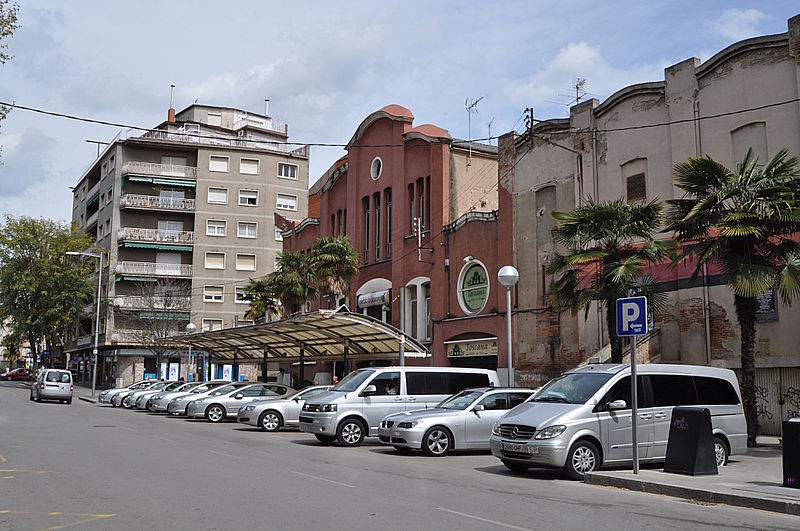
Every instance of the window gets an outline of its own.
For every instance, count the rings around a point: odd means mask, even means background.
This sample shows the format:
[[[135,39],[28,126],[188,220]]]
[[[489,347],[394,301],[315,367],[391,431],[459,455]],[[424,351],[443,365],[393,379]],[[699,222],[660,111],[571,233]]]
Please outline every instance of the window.
[[[431,299],[430,294],[430,283],[426,283],[422,285],[425,301],[425,305],[424,309],[425,313],[425,341],[430,341],[431,335],[431,324],[430,303]]]
[[[257,223],[253,222],[238,222],[238,228],[237,233],[238,237],[245,238],[256,238],[257,227]]]
[[[208,188],[208,203],[217,204],[227,204],[228,200],[227,189],[225,188]]]
[[[509,404],[509,408],[513,408],[522,403],[530,397],[532,393],[528,392],[512,392],[508,394],[510,398]]]
[[[115,155],[112,154],[109,158],[108,161],[108,166],[109,170],[113,170],[115,166]]]
[[[343,212],[340,208],[337,212],[337,221],[338,229],[337,236],[340,236],[344,234],[343,221]]]
[[[257,206],[258,200],[258,192],[254,190],[239,190],[239,200],[238,204],[241,206]]]
[[[215,126],[221,126],[222,114],[219,112],[215,112],[209,111],[207,121],[208,119],[208,125]]]
[[[400,372],[384,372],[386,373],[381,373],[371,380],[370,384],[376,386],[376,393],[372,396],[395,396],[400,394]]]
[[[284,194],[278,193],[276,201],[276,208],[286,210],[297,211],[297,196],[293,195]]]
[[[415,218],[416,214],[415,209],[415,198],[414,185],[412,182],[408,187],[409,206],[410,216],[410,227],[411,231],[410,234],[415,234]]]
[[[256,385],[254,386],[245,387],[242,391],[238,392],[245,397],[257,397],[261,395],[265,387]]]
[[[107,193],[107,204],[112,204],[113,202],[113,196],[112,191],[110,188]]]
[[[223,286],[204,286],[204,302],[223,302]]]
[[[418,306],[417,291],[416,286],[412,286],[409,291],[409,298],[411,326],[411,336],[416,339],[418,336]]]
[[[649,375],[652,390],[654,407],[693,405],[697,405],[697,398],[692,377],[681,375]]]
[[[486,387],[490,385],[488,374],[482,373],[459,373],[446,373],[448,386],[448,394],[454,394],[468,388],[479,387]]]
[[[236,287],[235,290],[235,300],[234,298],[235,303],[248,303],[250,302],[246,294],[245,289],[240,287]]]
[[[205,252],[205,269],[225,269],[225,254],[216,252]]]
[[[694,376],[694,381],[698,396],[698,405],[739,405],[739,400],[735,390],[729,382],[720,378]]]
[[[646,200],[646,185],[645,176],[643,173],[634,175],[627,178],[627,202],[629,203]]]
[[[376,261],[380,259],[380,241],[381,237],[380,226],[381,215],[380,200],[380,192],[373,194],[373,201],[375,214],[374,217],[374,222],[375,226],[374,230],[375,238],[375,257]]]
[[[222,319],[202,319],[202,331],[205,332],[223,329],[223,323]]]
[[[421,178],[417,180],[418,205],[419,215],[419,225],[420,229],[426,229],[426,212],[425,205],[426,207],[424,180]]]
[[[226,236],[226,221],[222,220],[207,220],[207,227],[206,232],[207,236]]]
[[[391,258],[391,249],[392,211],[392,192],[391,188],[387,188],[384,192],[386,217],[386,249],[385,258]]]
[[[382,170],[382,159],[379,157],[375,157],[371,164],[370,171],[371,179],[376,180],[381,176]]]
[[[209,171],[214,172],[228,172],[229,158],[227,157],[215,156],[211,155],[209,161]]]
[[[280,178],[296,180],[298,167],[297,165],[282,163],[278,163],[278,177]]]
[[[240,174],[249,175],[257,175],[259,172],[259,161],[256,159],[246,159],[242,158],[240,161]]]
[[[363,260],[364,264],[369,263],[369,236],[370,232],[369,229],[370,207],[370,201],[369,196],[365,196],[367,197],[362,198],[363,218],[364,237],[363,252]]]
[[[252,254],[236,254],[236,270],[247,271],[256,271],[256,255]]]
[[[408,372],[406,375],[407,391],[408,395],[450,394],[449,387],[447,381],[447,374],[442,372]]]
[[[186,177],[186,172],[187,158],[185,157],[163,155],[161,158],[161,166],[160,171],[161,175],[165,175],[181,177]]]
[[[281,241],[283,240],[282,233],[282,229],[276,226],[275,228],[275,232],[274,237],[275,241]]]
[[[109,219],[110,220],[106,220],[104,225],[105,227],[104,235],[110,235],[111,233],[111,220]]]
[[[495,393],[488,396],[481,400],[478,405],[482,405],[486,411],[496,410],[505,410],[509,409],[508,404],[508,397],[506,393]]]
[[[603,410],[607,409],[607,405],[612,401],[621,400],[625,401],[627,410],[631,408],[631,378],[628,376],[620,380],[610,389],[599,403],[597,408]],[[638,398],[637,402],[640,407],[645,406],[644,391],[644,384],[641,376],[637,376],[637,394]]]

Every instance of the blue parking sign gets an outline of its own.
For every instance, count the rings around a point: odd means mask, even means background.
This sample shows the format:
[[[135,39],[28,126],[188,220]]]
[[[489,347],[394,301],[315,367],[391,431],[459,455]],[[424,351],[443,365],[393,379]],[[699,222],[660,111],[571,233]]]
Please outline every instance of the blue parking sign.
[[[616,299],[616,310],[617,336],[629,336],[642,335],[647,333],[648,314],[647,309],[647,299],[643,296]]]

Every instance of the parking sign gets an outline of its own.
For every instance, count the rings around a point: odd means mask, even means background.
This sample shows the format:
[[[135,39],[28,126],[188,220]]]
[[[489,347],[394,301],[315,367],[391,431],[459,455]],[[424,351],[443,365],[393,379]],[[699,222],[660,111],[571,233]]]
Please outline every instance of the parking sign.
[[[647,333],[647,299],[643,296],[637,296],[617,299],[616,306],[617,336],[629,336],[642,335]]]

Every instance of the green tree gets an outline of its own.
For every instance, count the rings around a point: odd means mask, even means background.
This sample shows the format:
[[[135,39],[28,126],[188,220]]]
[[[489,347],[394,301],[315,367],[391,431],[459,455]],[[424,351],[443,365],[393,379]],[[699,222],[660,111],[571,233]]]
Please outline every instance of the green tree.
[[[284,315],[290,315],[300,311],[305,302],[315,297],[317,292],[315,286],[314,277],[308,254],[303,254],[296,252],[284,252],[279,255],[276,270],[268,275],[268,280],[274,288],[275,293],[283,304]]]
[[[13,57],[7,51],[9,46],[4,41],[12,37],[15,30],[18,29],[17,16],[19,7],[17,3],[10,4],[8,0],[0,0],[0,65],[5,63]],[[0,122],[4,119],[9,112],[9,108],[5,106],[0,106]]]
[[[346,293],[350,282],[358,273],[361,264],[359,254],[353,247],[347,238],[343,236],[336,237],[330,236],[316,239],[310,253],[310,265],[317,290],[320,296],[333,296]]]
[[[596,202],[588,198],[585,204],[571,211],[551,213],[558,223],[552,231],[555,241],[566,249],[565,255],[557,254],[546,268],[547,274],[556,275],[553,294],[553,304],[560,311],[571,311],[574,315],[583,309],[586,318],[593,300],[605,306],[612,363],[622,363],[622,340],[616,333],[616,299],[628,296],[630,289],[648,297],[649,306],[656,312],[665,300],[653,293],[651,279],[642,275],[644,265],[657,263],[670,256],[670,242],[653,238],[662,224],[663,205],[658,201],[628,204],[622,199],[606,202]]]
[[[252,279],[244,289],[246,298],[250,303],[250,307],[245,314],[245,319],[250,319],[257,323],[260,321],[269,322],[273,316],[280,316],[282,313],[282,306],[280,302],[277,288],[272,277],[267,276],[260,279]]]
[[[49,220],[6,216],[0,231],[0,321],[6,322],[10,330],[29,344],[35,360],[42,344],[52,347],[65,344],[66,331],[73,327],[86,305],[93,301],[96,277],[92,271],[97,262],[76,260],[64,254],[69,251],[80,251],[91,247],[93,241],[83,232],[75,228]]]
[[[675,263],[691,259],[695,266],[691,281],[695,282],[702,267],[708,263],[719,266],[734,294],[735,309],[741,332],[742,391],[748,427],[748,446],[755,446],[758,429],[755,398],[755,326],[758,295],[775,287],[783,302],[787,305],[800,296],[800,244],[792,238],[800,231],[800,175],[797,158],[788,158],[787,150],[781,150],[765,165],[761,165],[749,149],[744,159],[733,171],[709,157],[691,159],[674,167],[674,185],[685,192],[682,198],[668,201],[670,222],[668,229],[674,231],[677,239],[683,245]]]

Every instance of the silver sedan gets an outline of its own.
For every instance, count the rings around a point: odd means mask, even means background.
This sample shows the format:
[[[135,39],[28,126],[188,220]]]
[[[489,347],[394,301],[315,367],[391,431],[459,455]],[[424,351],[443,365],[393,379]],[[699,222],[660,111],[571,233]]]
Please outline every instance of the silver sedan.
[[[151,384],[152,380],[142,380],[130,385],[126,387],[108,389],[99,393],[98,398],[98,403],[105,404],[110,404],[113,397],[118,393],[141,389],[145,386]]]
[[[165,391],[179,386],[181,384],[177,382],[164,381],[156,384],[147,389],[133,392],[128,394],[122,401],[122,406],[127,409],[134,408],[140,396],[142,396],[152,392]]]
[[[185,389],[188,390],[197,385],[197,383],[188,383],[181,381],[173,382],[160,390],[147,390],[147,392],[141,394],[137,397],[135,407],[138,409],[145,410],[147,409],[146,404],[150,398],[159,394],[163,394],[180,391]]]
[[[239,382],[228,382],[224,385],[218,386],[199,393],[191,393],[187,395],[171,399],[167,406],[167,413],[175,415],[182,415],[186,414],[188,404],[193,401],[202,399],[209,396],[220,394],[226,394],[235,389],[249,385],[249,383]]]
[[[381,443],[394,446],[398,451],[407,452],[419,448],[428,456],[443,456],[454,450],[480,449],[489,451],[489,439],[493,424],[511,408],[526,401],[536,390],[525,388],[499,388],[490,387],[468,389],[449,397],[432,409],[402,412],[389,415],[380,422],[379,437]]]
[[[236,418],[241,406],[259,398],[280,396],[275,391],[270,389],[271,386],[284,392],[290,389],[279,384],[259,383],[251,383],[242,387],[238,387],[234,384],[220,388],[215,392],[204,398],[190,402],[186,408],[186,415],[190,418],[204,418],[211,422],[220,422],[228,418]],[[222,389],[232,388],[224,393]]]
[[[196,398],[202,393],[205,393],[215,388],[231,383],[227,380],[213,380],[204,382],[194,382],[187,385],[194,386],[168,393],[160,393],[152,396],[148,401],[146,405],[148,411],[157,412],[167,412],[168,406],[172,400],[192,395]]]
[[[306,400],[330,390],[333,386],[312,386],[287,396],[264,401],[260,400],[242,407],[238,412],[237,422],[259,427],[265,431],[276,431],[282,427],[299,426],[299,415]]]
[[[127,390],[117,393],[113,395],[110,402],[113,406],[117,407],[121,407],[125,398],[130,394],[140,391],[152,388],[155,384],[164,383],[160,380],[149,380],[136,389],[131,390]]]

